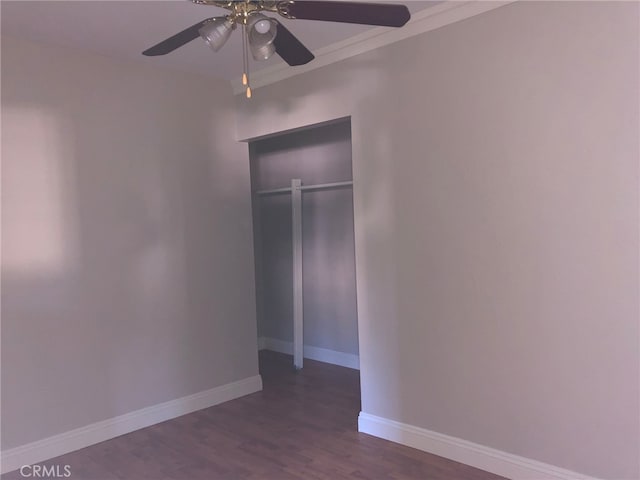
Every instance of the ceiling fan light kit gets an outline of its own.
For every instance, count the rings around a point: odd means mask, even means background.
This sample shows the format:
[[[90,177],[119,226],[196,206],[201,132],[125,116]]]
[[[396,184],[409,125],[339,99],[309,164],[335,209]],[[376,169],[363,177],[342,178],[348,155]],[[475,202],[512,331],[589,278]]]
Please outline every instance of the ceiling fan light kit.
[[[409,21],[410,13],[406,5],[356,2],[299,0],[229,0],[225,1],[211,0],[191,0],[193,3],[219,7],[229,10],[230,15],[208,18],[172,36],[143,52],[147,56],[165,55],[193,40],[200,36],[215,53],[222,48],[238,25],[242,25],[243,55],[243,84],[246,88],[246,97],[251,99],[251,90],[249,82],[249,69],[248,50],[256,61],[266,60],[276,53],[291,66],[304,65],[316,57],[287,29],[277,19],[263,15],[263,11],[275,13],[285,18],[350,23],[380,26],[401,27]]]

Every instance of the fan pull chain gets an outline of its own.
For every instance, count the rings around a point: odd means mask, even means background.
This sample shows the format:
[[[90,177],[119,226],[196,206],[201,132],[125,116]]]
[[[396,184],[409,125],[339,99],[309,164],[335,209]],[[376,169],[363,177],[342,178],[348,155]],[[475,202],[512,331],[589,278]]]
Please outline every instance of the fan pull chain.
[[[246,97],[250,99],[252,94],[249,79],[249,70],[248,47],[247,30],[245,24],[243,24],[242,29],[243,29],[242,34],[243,60],[243,71],[242,82],[245,87],[246,85]]]
[[[246,56],[246,38],[245,33],[246,28],[244,24],[242,27],[242,53],[243,67],[242,84],[245,86],[249,85],[248,84],[248,77],[246,71],[247,71]]]

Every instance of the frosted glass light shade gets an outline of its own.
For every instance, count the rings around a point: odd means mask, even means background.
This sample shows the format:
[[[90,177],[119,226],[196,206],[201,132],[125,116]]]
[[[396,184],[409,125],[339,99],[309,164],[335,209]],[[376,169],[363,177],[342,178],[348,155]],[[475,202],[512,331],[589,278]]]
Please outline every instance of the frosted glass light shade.
[[[219,51],[226,42],[230,36],[234,25],[225,17],[216,17],[199,29],[199,34],[205,41],[210,48],[215,52]]]
[[[248,41],[252,55],[255,60],[265,60],[271,57],[275,52],[275,46],[274,41],[277,34],[277,22],[267,16],[257,13],[255,13],[250,16],[248,24],[249,28]]]

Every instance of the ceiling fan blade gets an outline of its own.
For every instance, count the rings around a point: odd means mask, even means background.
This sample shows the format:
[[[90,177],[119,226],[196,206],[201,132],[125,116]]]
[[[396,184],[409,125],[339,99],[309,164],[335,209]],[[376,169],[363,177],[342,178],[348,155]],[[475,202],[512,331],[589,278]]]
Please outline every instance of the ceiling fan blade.
[[[165,55],[182,46],[198,37],[200,28],[212,19],[210,18],[198,23],[172,36],[142,52],[143,55],[152,56]]]
[[[291,18],[338,22],[395,27],[400,27],[406,24],[411,17],[409,10],[405,5],[393,4],[364,3],[360,2],[318,1],[293,1],[286,5],[286,11]]]
[[[277,24],[277,32],[274,40],[274,44],[276,48],[276,53],[291,66],[296,66],[306,64],[315,58],[313,54],[287,29],[282,24],[276,20]]]

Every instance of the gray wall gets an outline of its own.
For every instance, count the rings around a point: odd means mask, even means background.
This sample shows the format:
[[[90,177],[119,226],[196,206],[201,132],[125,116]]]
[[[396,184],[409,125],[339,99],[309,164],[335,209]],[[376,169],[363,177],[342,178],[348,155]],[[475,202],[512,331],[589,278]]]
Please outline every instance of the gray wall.
[[[303,258],[304,344],[352,354],[358,354],[353,212],[352,192],[350,188],[303,193]],[[252,190],[277,188],[290,185],[291,178],[301,178],[303,185],[309,185],[352,180],[350,125],[347,121],[251,143]],[[256,244],[259,335],[289,342],[293,340],[292,254],[291,231],[291,204],[289,194],[254,198]]]
[[[249,173],[246,146],[233,142],[233,105],[229,84],[186,74],[113,61],[103,57],[2,37],[2,446],[4,450],[146,407],[256,375],[257,363]]]
[[[238,138],[249,138],[351,115],[352,125],[357,286],[363,411],[598,477],[617,479],[640,478],[638,462],[640,393],[638,212],[639,50],[638,6],[637,2],[517,2],[495,10],[256,90],[250,103],[238,95]]]

